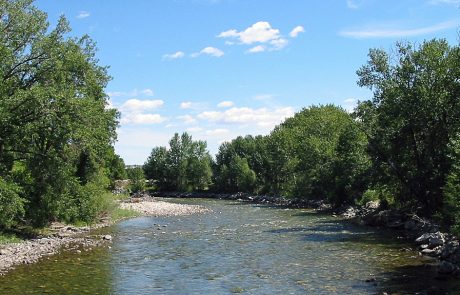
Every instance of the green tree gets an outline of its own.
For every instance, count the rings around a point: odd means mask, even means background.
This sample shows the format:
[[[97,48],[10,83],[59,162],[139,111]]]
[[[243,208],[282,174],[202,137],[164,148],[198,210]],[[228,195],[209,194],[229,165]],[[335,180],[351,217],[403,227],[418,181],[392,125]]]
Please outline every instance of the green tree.
[[[132,168],[128,168],[126,172],[128,177],[130,181],[130,186],[129,188],[132,193],[136,193],[141,192],[145,190],[145,179],[144,170],[140,167],[136,167]]]
[[[149,157],[143,166],[143,168],[148,178],[156,181],[157,189],[162,190],[190,191],[203,190],[207,189],[211,183],[212,174],[211,163],[211,158],[207,149],[206,142],[202,141],[194,141],[189,134],[184,133],[180,136],[176,133],[171,139],[169,143],[169,150],[164,147],[154,147]]]
[[[374,95],[372,100],[360,103],[356,113],[369,140],[369,152],[375,169],[378,182],[387,186],[396,193],[397,201],[404,206],[420,207],[422,213],[431,214],[443,205],[442,189],[445,185],[447,176],[453,163],[448,156],[448,144],[458,131],[460,122],[460,101],[458,97],[460,90],[460,52],[458,46],[452,47],[444,40],[424,41],[420,46],[397,43],[394,55],[390,55],[384,51],[375,49],[370,50],[368,63],[358,70],[359,85],[373,90]]]
[[[87,211],[81,209],[92,202],[80,197],[98,195],[95,191],[95,184],[106,186],[104,168],[107,148],[111,146],[116,137],[117,113],[112,109],[106,109],[107,99],[104,89],[109,79],[105,67],[99,66],[95,54],[95,46],[88,36],[78,38],[65,36],[71,31],[67,22],[62,16],[53,30],[48,27],[46,14],[35,8],[30,0],[0,0],[0,154],[0,176],[6,181],[12,181],[13,169],[17,162],[25,166],[22,177],[17,176],[15,184],[21,188],[25,206],[25,216],[38,225],[63,216],[63,210],[73,210],[78,218],[84,218]]]

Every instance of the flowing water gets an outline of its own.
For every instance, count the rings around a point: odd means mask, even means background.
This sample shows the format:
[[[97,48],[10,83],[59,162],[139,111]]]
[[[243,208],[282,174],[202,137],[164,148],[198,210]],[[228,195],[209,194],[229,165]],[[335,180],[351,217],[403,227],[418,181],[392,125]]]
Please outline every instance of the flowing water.
[[[382,292],[405,294],[411,294],[421,291],[440,295],[447,290],[452,294],[460,293],[460,284],[453,279],[440,280],[436,275],[431,260],[421,257],[414,251],[403,251],[411,246],[389,234],[371,228],[356,226],[328,215],[318,214],[308,210],[277,208],[226,201],[195,199],[191,200],[171,200],[175,202],[203,205],[211,209],[211,213],[179,217],[141,217],[123,221],[104,231],[114,236],[113,245],[79,253],[64,252],[32,265],[21,266],[0,279],[0,294],[230,294],[234,293],[249,294],[374,294]]]

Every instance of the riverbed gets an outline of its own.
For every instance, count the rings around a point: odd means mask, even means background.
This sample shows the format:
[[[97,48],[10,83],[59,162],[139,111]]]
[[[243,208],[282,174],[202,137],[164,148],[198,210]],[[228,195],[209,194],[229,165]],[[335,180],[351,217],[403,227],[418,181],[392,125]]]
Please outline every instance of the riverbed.
[[[289,209],[228,201],[196,199],[168,201],[204,206],[210,210],[202,214],[162,217],[139,217],[123,221],[99,233],[113,235],[112,243],[89,251],[85,249],[64,251],[57,255],[46,258],[36,264],[20,266],[0,279],[0,294],[236,294],[374,294],[384,292],[391,294],[409,294],[428,291],[436,294],[445,292],[460,293],[460,283],[453,279],[440,278],[436,273],[433,260],[421,256],[403,239],[399,239],[392,233],[361,226],[356,226],[338,218],[304,209]]]

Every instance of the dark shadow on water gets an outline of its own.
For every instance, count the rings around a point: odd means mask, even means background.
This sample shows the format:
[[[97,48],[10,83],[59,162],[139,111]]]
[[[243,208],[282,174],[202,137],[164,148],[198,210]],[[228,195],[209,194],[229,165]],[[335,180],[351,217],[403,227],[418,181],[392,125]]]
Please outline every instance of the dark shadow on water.
[[[425,264],[423,265],[409,265],[398,267],[390,271],[378,274],[374,277],[375,281],[371,280],[370,284],[375,284],[377,289],[382,295],[384,291],[389,294],[425,294],[429,295],[433,294],[460,294],[460,277],[450,277],[439,275],[435,264]]]

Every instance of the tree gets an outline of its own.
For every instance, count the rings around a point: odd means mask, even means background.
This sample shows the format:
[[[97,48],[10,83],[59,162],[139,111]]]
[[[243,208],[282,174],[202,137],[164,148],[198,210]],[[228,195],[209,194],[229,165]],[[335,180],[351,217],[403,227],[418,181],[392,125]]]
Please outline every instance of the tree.
[[[358,70],[359,85],[374,90],[374,99],[360,103],[355,115],[362,123],[363,128],[369,140],[369,150],[379,183],[386,185],[396,194],[397,199],[401,205],[419,207],[424,214],[432,214],[443,205],[442,189],[446,183],[446,178],[453,164],[448,155],[448,144],[458,131],[460,124],[460,83],[460,52],[458,46],[452,47],[444,40],[424,41],[420,46],[400,43],[396,45],[395,56],[391,56],[384,51],[375,49],[370,50],[368,63]]]
[[[25,216],[38,225],[45,224],[50,220],[57,219],[73,220],[94,218],[94,214],[88,209],[93,201],[86,198],[95,198],[99,194],[94,187],[107,185],[104,169],[107,148],[111,146],[115,139],[118,113],[112,109],[106,109],[107,99],[104,89],[109,79],[105,67],[99,66],[95,55],[96,49],[94,44],[88,36],[77,38],[65,37],[70,31],[68,23],[64,17],[60,19],[55,29],[49,29],[45,14],[34,7],[31,0],[0,0],[0,153],[0,176],[13,187],[17,184],[21,189],[19,195],[25,203]],[[16,165],[25,167],[19,172],[13,172]],[[23,176],[11,176],[19,173]]]
[[[135,167],[133,168],[128,168],[126,172],[128,177],[130,181],[130,190],[132,193],[136,193],[141,192],[145,190],[145,177],[143,169],[140,167]]]
[[[211,182],[212,171],[211,168],[211,158],[206,148],[206,142],[202,141],[194,141],[189,134],[184,133],[180,136],[176,133],[171,139],[169,143],[169,150],[164,147],[154,147],[149,157],[143,166],[145,172],[147,177],[155,181],[158,189],[163,190],[192,191],[208,189]]]

